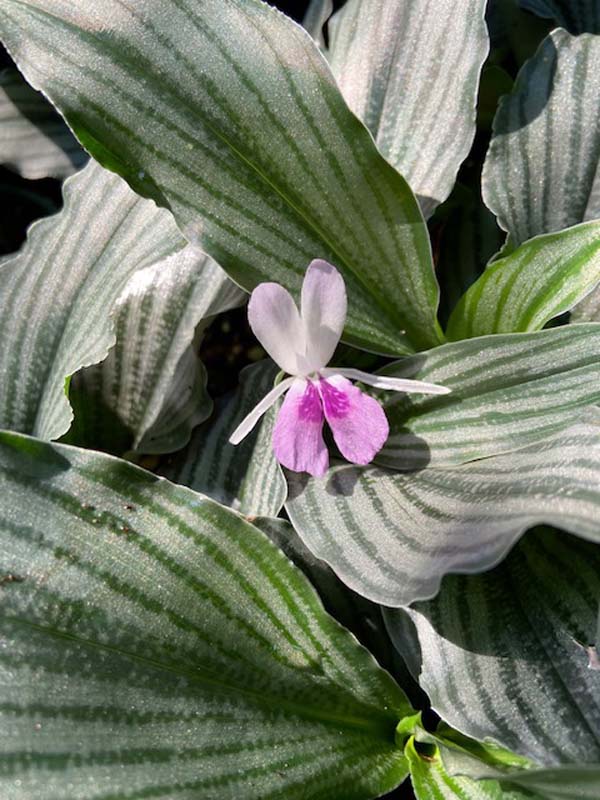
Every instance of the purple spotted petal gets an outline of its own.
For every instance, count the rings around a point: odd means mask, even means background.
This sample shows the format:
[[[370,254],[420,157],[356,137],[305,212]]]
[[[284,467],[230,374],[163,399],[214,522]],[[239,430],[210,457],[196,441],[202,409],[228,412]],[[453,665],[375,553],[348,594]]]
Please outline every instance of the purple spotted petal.
[[[347,309],[347,300],[344,280],[336,268],[324,260],[317,259],[312,261],[307,270],[303,283],[301,297],[301,315],[305,330],[307,347],[306,356],[310,371],[318,371],[329,362],[340,339],[344,328]]]
[[[324,476],[329,464],[328,452],[323,439],[322,432],[324,418],[320,394],[314,383],[303,380],[296,380],[288,391],[278,415],[273,433],[273,446],[276,458],[284,466],[296,472],[306,472],[316,477]]]
[[[389,425],[382,407],[376,400],[365,394],[344,377],[337,375],[320,380],[319,387],[323,403],[325,417],[332,431],[337,446],[344,458],[353,463],[363,465],[371,462],[386,441],[389,433]]]

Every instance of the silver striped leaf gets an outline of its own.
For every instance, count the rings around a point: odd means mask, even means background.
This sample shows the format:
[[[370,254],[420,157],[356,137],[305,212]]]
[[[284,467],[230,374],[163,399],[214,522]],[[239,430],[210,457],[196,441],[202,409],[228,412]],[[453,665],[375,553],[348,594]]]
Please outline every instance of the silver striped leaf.
[[[390,435],[383,449],[376,457],[376,464],[404,471],[423,467],[456,465],[516,449],[540,440],[570,423],[581,408],[600,403],[600,324],[565,326],[531,333],[485,336],[448,344],[391,365],[382,371],[392,376],[415,378],[444,385],[451,389],[450,395],[438,396],[389,392],[382,396],[390,427]]]
[[[600,418],[594,417],[521,450],[446,469],[429,468],[405,474],[374,467],[334,466],[322,480],[295,473],[288,473],[289,496],[285,506],[295,529],[313,554],[326,562],[351,589],[384,606],[399,607],[436,596],[443,576],[449,573],[474,573],[487,570],[499,562],[528,528],[541,523],[553,524],[591,541],[600,542]],[[443,715],[452,725],[453,718]]]
[[[521,788],[525,793],[523,800],[570,800],[596,800],[600,795],[600,764],[572,764],[547,769],[533,770],[514,775],[502,782],[504,786]]]
[[[333,11],[333,4],[332,0],[310,0],[302,22],[303,26],[323,51],[325,48],[325,41],[323,33],[324,26],[331,15]]]
[[[198,340],[215,315],[241,304],[246,296],[226,275],[214,261],[192,245],[134,274],[117,301],[112,315],[117,340],[104,362],[77,373],[71,381],[69,397],[75,413],[74,425],[68,435],[68,443],[120,454],[130,449],[140,453],[157,453],[172,452],[185,446],[194,427],[208,417],[212,410],[212,402],[206,390],[206,372],[197,354]]]
[[[552,18],[560,26],[575,34],[587,33],[600,34],[600,5],[597,0],[519,0],[520,6],[524,9],[544,18]]]
[[[287,486],[279,465],[274,456],[271,441],[276,409],[272,408],[265,414],[252,433],[235,447],[227,440],[241,421],[272,388],[279,370],[269,359],[244,369],[240,374],[240,387],[224,399],[218,401],[214,416],[194,432],[189,443],[185,449],[169,458],[159,466],[159,473],[172,481],[189,487],[249,516],[275,517],[281,509],[287,494]]]
[[[109,313],[133,273],[184,249],[185,243],[170,214],[132,192],[123,180],[93,162],[64,183],[64,207],[56,216],[39,221],[31,227],[26,243],[18,254],[0,265],[0,338],[3,344],[0,354],[0,426],[48,439],[58,438],[68,430],[73,414],[65,392],[67,379],[82,367],[100,362],[116,340]]]
[[[139,0],[134,5],[117,0],[72,0],[0,0],[0,35],[32,85],[43,90],[64,115],[84,146],[104,165],[124,176],[136,192],[170,208],[186,237],[218,261],[238,284],[249,290],[263,280],[278,281],[298,296],[306,268],[313,257],[326,258],[344,274],[350,299],[345,338],[352,343],[383,353],[400,354],[435,345],[444,339],[436,319],[439,291],[433,270],[428,233],[410,187],[377,150],[368,131],[347,108],[327,64],[309,35],[291,20],[259,0]]]
[[[538,236],[525,242],[505,257],[493,261],[460,300],[450,317],[446,332],[450,341],[496,333],[510,333],[540,330],[551,319],[570,310],[591,293],[596,294],[595,290],[600,281],[600,222],[589,222],[556,233]]]
[[[480,72],[488,53],[489,45],[485,16],[486,0],[393,0],[350,0],[330,19],[330,63],[344,97],[353,111],[366,123],[382,153],[408,181],[418,198],[425,217],[429,216],[435,207],[449,195],[461,164],[469,152],[475,134],[476,106]]]
[[[562,763],[600,763],[600,671],[589,669],[588,647],[595,637],[600,591],[600,547],[556,531],[544,529],[529,532],[499,566],[483,575],[446,576],[437,597],[406,610],[384,611],[389,632],[436,709],[450,725],[477,739],[489,738],[544,766]]]
[[[512,92],[502,99],[494,123],[494,132],[483,171],[482,187],[485,203],[496,214],[500,226],[509,233],[511,244],[517,245],[535,236],[560,230],[582,222],[600,218],[600,123],[597,113],[600,96],[600,40],[594,35],[571,36],[565,30],[555,30],[543,41],[534,57],[527,62],[520,72]]]
[[[109,797],[152,797],[161,800],[238,800],[370,800],[390,790],[406,777],[406,760],[394,740],[397,723],[413,712],[402,691],[353,636],[328,615],[307,580],[261,532],[238,515],[211,500],[109,456],[11,434],[0,435],[0,472],[3,502],[0,514],[3,646],[0,651],[3,679],[0,691],[2,768],[0,779],[1,796],[17,800],[105,800]]]
[[[600,322],[600,290],[597,288],[591,292],[582,300],[578,304],[572,311],[570,317],[570,321],[574,323],[596,322]]]
[[[48,177],[63,178],[72,174],[85,164],[87,156],[56,111],[41,94],[30,87],[16,69],[7,68],[0,73],[0,164],[16,171],[25,178],[34,180]]]

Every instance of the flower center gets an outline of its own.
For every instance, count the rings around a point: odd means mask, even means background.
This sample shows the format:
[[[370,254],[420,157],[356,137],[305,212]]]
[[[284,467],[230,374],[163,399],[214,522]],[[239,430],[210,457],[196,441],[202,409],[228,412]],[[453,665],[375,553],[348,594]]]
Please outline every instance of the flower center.
[[[326,415],[331,418],[343,418],[348,414],[350,406],[350,399],[348,394],[338,389],[326,380],[321,378],[319,385]]]
[[[321,401],[318,390],[312,381],[308,379],[305,391],[300,399],[298,407],[298,416],[301,421],[306,422],[320,422],[322,418]]]

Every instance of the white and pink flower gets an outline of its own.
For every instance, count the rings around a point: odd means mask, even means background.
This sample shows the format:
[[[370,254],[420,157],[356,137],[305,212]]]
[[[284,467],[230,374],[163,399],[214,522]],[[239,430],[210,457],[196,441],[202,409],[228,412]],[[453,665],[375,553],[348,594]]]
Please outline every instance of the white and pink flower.
[[[302,287],[300,312],[288,291],[276,282],[259,284],[252,293],[248,307],[248,317],[251,328],[266,351],[289,377],[281,381],[248,415],[230,437],[231,444],[238,444],[254,427],[260,418],[283,394],[287,393],[277,417],[273,433],[273,447],[277,460],[290,470],[309,473],[317,477],[324,475],[329,465],[329,456],[323,437],[323,423],[327,421],[339,451],[350,462],[361,465],[371,462],[388,437],[389,427],[385,413],[378,401],[362,392],[348,379],[354,379],[381,389],[444,395],[451,391],[443,386],[412,380],[373,375],[351,368],[326,368],[343,333],[347,309],[345,282],[335,267],[323,260],[313,260],[307,270]]]

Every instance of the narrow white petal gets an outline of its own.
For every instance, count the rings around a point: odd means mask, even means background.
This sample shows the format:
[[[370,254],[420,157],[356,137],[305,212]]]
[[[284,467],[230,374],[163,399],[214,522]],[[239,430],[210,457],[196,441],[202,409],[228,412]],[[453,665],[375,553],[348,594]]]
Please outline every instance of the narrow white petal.
[[[440,385],[414,380],[375,375],[351,368],[344,368],[334,369],[321,369],[321,373],[324,377],[337,374],[382,389],[410,393],[436,394],[441,395],[450,393],[451,389]]]
[[[253,429],[259,420],[277,400],[283,394],[284,394],[297,379],[293,377],[288,377],[275,386],[252,410],[244,419],[229,438],[229,442],[234,445],[239,444]]]
[[[301,295],[301,315],[306,337],[306,359],[309,371],[317,371],[326,366],[333,354],[340,340],[344,327],[347,310],[347,300],[344,279],[335,267],[324,260],[316,259],[310,263],[304,279]]]

